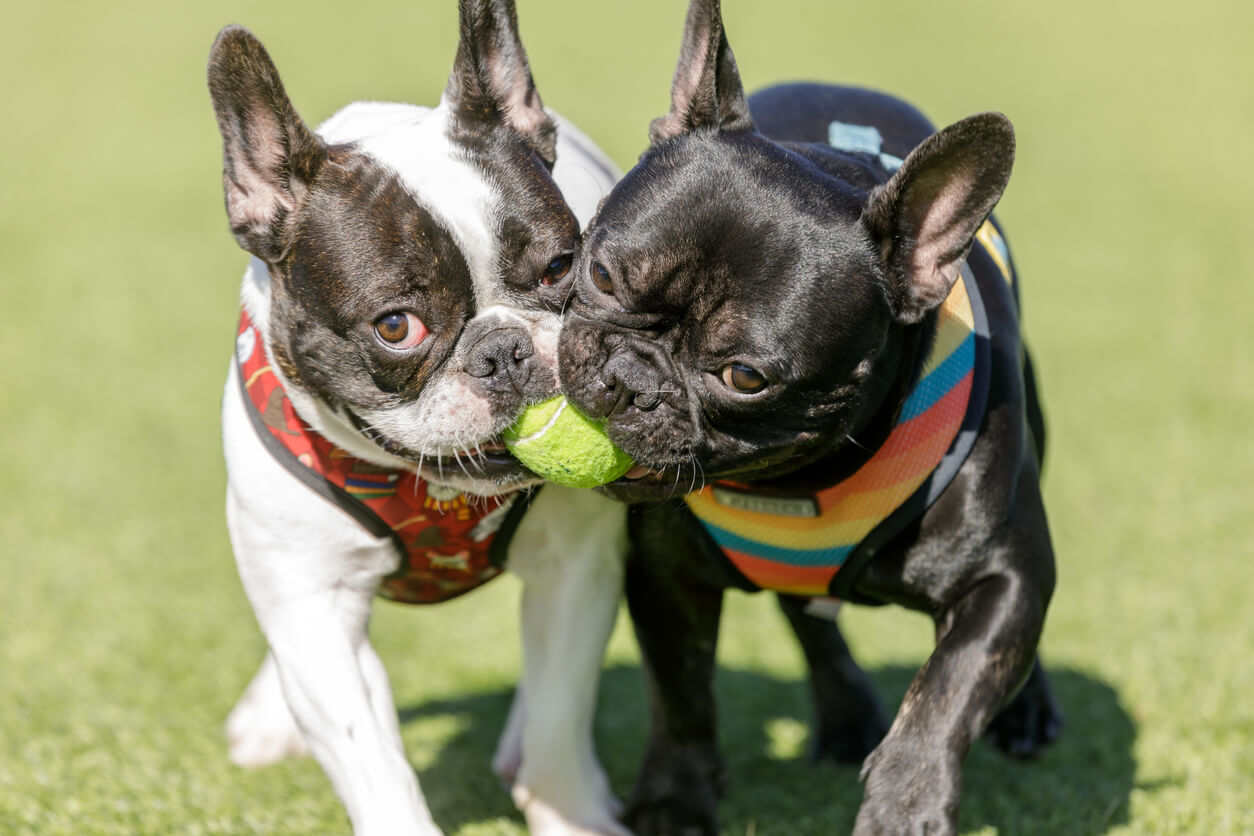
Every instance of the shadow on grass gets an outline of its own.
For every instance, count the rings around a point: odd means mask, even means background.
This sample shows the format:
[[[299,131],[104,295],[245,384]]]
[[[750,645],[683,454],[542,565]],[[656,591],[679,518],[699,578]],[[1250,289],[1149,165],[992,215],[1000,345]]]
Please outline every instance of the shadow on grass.
[[[1013,762],[985,742],[978,743],[965,761],[961,832],[990,827],[1002,834],[1099,834],[1128,821],[1128,799],[1134,784],[1134,724],[1109,686],[1081,672],[1055,669],[1048,672],[1066,718],[1063,736],[1045,755],[1033,762]],[[819,834],[849,832],[862,794],[856,768],[809,764],[803,749],[809,721],[808,689],[800,682],[749,671],[721,668],[717,682],[722,745],[728,768],[728,788],[720,808],[724,834]],[[488,766],[510,705],[511,693],[500,691],[407,707],[401,711],[402,724],[450,715],[459,717],[461,729],[441,750],[434,763],[421,771],[422,787],[438,823],[449,832],[473,823],[509,817],[522,824],[506,792],[496,786]],[[643,672],[636,666],[619,666],[604,671],[596,729],[598,752],[620,797],[628,795],[643,752],[649,722]],[[916,671],[894,665],[870,671],[888,708],[895,709]]]

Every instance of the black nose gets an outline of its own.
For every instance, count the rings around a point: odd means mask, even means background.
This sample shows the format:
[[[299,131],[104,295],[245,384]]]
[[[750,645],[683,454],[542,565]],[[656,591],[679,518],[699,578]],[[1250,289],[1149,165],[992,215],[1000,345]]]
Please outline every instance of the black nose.
[[[652,410],[661,402],[662,396],[660,378],[657,371],[639,357],[618,353],[605,364],[602,374],[601,406],[607,416],[621,412],[631,406],[644,411]]]
[[[497,326],[480,336],[469,352],[465,366],[467,373],[476,378],[486,379],[495,385],[521,391],[529,376],[531,367],[529,361],[535,350],[529,335],[521,327]]]

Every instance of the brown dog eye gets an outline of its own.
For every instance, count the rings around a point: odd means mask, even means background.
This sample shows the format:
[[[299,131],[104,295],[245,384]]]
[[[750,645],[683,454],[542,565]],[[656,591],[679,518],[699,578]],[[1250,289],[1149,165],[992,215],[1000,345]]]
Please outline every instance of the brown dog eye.
[[[613,293],[613,285],[612,280],[608,271],[600,262],[592,262],[591,276],[593,284],[601,291],[608,294]]]
[[[398,349],[412,348],[422,342],[428,334],[428,330],[419,318],[412,313],[404,312],[397,312],[383,316],[375,322],[375,331],[378,336],[389,348]]]
[[[722,380],[730,388],[738,392],[746,394],[753,394],[763,389],[768,384],[765,376],[751,367],[736,362],[725,367],[722,371]]]
[[[539,280],[540,286],[552,286],[561,280],[569,273],[573,259],[573,254],[567,253],[554,258],[546,267]]]

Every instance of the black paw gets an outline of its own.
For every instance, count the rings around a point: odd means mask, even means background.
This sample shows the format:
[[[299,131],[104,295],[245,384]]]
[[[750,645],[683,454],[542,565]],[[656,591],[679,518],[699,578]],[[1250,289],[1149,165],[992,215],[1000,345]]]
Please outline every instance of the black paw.
[[[930,754],[927,750],[900,741],[886,740],[866,761],[861,775],[865,783],[864,797],[853,830],[854,836],[901,836],[905,834],[924,836],[952,836],[956,833],[961,766],[960,760],[951,753]]]
[[[721,758],[716,747],[704,745],[682,745],[659,747],[654,745],[647,754],[636,785],[622,818],[625,824],[638,836],[706,836],[718,833],[718,800],[722,793],[725,779]]]
[[[658,804],[629,808],[623,818],[624,823],[637,836],[715,836],[718,832],[717,816],[705,816],[694,810],[685,810],[673,804]]]
[[[1008,756],[1018,759],[1030,759],[1038,756],[1060,735],[1063,725],[1063,718],[1039,660],[1022,688],[1012,701],[994,717],[985,733],[985,738]]]

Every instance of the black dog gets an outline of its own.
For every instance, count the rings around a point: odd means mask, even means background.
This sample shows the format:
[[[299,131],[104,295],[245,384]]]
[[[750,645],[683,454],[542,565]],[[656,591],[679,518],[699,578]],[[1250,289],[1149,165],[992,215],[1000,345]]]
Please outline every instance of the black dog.
[[[1014,268],[990,213],[1008,182],[1015,152],[1012,125],[998,113],[971,117],[939,132],[912,107],[892,97],[841,87],[789,84],[746,100],[715,0],[692,0],[669,113],[651,127],[651,147],[608,197],[588,231],[560,351],[561,378],[571,401],[592,417],[607,419],[610,437],[640,464],[607,491],[634,503],[627,596],[652,683],[655,716],[644,768],[627,816],[641,833],[714,830],[721,777],[711,688],[722,588],[766,588],[792,594],[784,606],[814,669],[820,754],[865,759],[857,833],[950,833],[955,830],[963,756],[986,727],[1001,749],[1029,757],[1055,738],[1061,722],[1035,652],[1055,580],[1052,548],[1038,484],[1044,437],[1030,364],[1020,338]],[[937,648],[915,678],[886,737],[868,687],[836,631],[801,613],[803,599],[828,596],[868,603],[896,603],[933,616]],[[707,486],[682,501],[655,502],[698,484]]]

